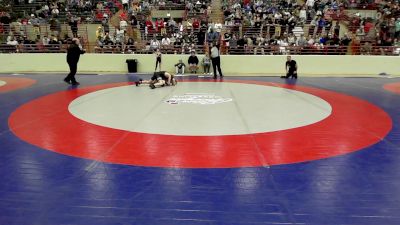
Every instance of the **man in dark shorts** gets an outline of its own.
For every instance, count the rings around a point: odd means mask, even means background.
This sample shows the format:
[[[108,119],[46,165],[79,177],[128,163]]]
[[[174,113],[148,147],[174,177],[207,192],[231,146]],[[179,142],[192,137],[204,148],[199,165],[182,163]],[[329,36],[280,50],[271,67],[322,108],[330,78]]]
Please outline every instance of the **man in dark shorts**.
[[[154,72],[153,75],[150,80],[144,80],[140,79],[139,81],[135,82],[135,85],[138,86],[141,84],[149,84],[150,88],[155,89],[153,88],[160,87],[164,87],[165,85],[170,86],[170,85],[175,86],[177,83],[176,78],[175,80],[174,75],[169,73],[165,71],[161,71],[159,72]]]
[[[296,61],[291,59],[291,56],[287,56],[287,60],[285,66],[286,72],[286,76],[281,76],[281,78],[288,78],[292,77],[296,79],[297,79],[297,65]]]

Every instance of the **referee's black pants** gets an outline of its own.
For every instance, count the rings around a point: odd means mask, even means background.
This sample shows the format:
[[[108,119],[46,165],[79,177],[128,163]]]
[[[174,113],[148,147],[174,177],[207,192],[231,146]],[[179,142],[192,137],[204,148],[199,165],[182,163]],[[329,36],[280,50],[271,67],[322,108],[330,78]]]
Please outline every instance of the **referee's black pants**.
[[[75,76],[77,72],[77,66],[78,62],[68,62],[69,67],[70,69],[70,73],[68,75],[65,79],[66,81],[70,81],[71,83],[75,83],[77,82],[75,78]]]
[[[216,69],[218,66],[218,71],[220,76],[222,77],[223,76],[220,65],[220,56],[213,58],[211,58],[212,62],[213,70],[214,74],[214,78],[218,77],[217,76]]]

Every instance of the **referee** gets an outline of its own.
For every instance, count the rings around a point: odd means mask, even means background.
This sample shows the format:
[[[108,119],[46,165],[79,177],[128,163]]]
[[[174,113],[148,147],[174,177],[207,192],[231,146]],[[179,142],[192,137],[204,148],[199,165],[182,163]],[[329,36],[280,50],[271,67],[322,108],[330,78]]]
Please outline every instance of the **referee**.
[[[216,69],[218,66],[218,71],[221,78],[223,77],[223,75],[221,70],[220,61],[220,53],[219,46],[214,43],[210,43],[211,51],[211,58],[213,69],[214,75],[214,79],[217,79],[217,73]]]

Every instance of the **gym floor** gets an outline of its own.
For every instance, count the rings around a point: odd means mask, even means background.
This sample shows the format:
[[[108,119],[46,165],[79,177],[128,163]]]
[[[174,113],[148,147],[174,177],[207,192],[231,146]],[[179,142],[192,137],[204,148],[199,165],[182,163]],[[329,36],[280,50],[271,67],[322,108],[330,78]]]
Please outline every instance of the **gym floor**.
[[[283,224],[328,225],[400,225],[400,78],[384,76],[373,78],[304,78],[286,80],[276,77],[226,77],[219,79],[192,77],[178,77],[178,85],[152,89],[145,85],[135,86],[133,82],[140,78],[149,79],[151,75],[78,75],[79,86],[70,86],[62,81],[64,76],[59,74],[0,74],[0,225],[208,225]]]

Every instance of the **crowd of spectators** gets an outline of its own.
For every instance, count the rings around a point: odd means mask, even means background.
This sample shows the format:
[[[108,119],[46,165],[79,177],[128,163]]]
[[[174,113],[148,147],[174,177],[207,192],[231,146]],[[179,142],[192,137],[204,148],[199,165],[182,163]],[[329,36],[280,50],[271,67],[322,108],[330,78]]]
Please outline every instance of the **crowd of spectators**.
[[[314,50],[319,51],[326,49],[331,49],[331,46],[338,47],[338,54],[343,53],[344,47],[350,44],[357,46],[360,42],[360,38],[365,30],[377,33],[374,38],[370,39],[369,44],[381,46],[391,46],[395,45],[400,27],[400,23],[399,15],[399,4],[383,2],[379,5],[377,18],[363,18],[358,14],[353,18],[346,18],[343,9],[351,7],[356,8],[361,4],[365,9],[366,5],[365,2],[330,0],[307,0],[304,4],[300,4],[296,1],[288,0],[271,1],[227,0],[223,7],[225,19],[225,26],[230,27],[232,34],[228,32],[225,37],[225,43],[227,48],[232,52],[252,53],[257,54],[266,52],[276,54],[287,54],[306,49],[306,53]],[[351,25],[348,33],[340,36],[340,26],[339,22],[346,22],[345,19],[350,20]],[[360,26],[358,30],[352,28],[356,26]]]
[[[8,40],[2,39],[2,43],[13,45],[17,42],[24,43],[27,38],[25,25],[29,24],[33,26],[34,37],[31,42],[39,43],[48,43],[41,41],[47,38],[51,40],[64,40],[60,36],[62,23],[66,23],[70,26],[73,38],[78,36],[78,24],[85,22],[97,22],[101,24],[96,32],[96,51],[101,52],[129,53],[144,52],[150,52],[160,48],[164,53],[189,54],[194,51],[199,54],[207,50],[207,45],[213,42],[221,43],[225,53],[232,54],[288,54],[320,52],[329,49],[336,49],[338,54],[346,54],[349,48],[355,54],[386,54],[391,51],[396,54],[400,46],[400,8],[398,2],[352,0],[306,0],[303,5],[294,0],[224,0],[223,4],[224,24],[213,24],[206,20],[211,11],[210,0],[203,1],[197,0],[174,0],[170,1],[162,0],[108,0],[104,1],[82,0],[47,0],[39,7],[32,8],[28,15],[13,22],[12,26],[7,26],[10,22],[10,16],[5,13],[1,13],[0,33],[6,34]],[[183,5],[187,15],[183,18],[159,18],[155,20],[143,13],[153,9],[169,9],[174,6],[178,7]],[[378,11],[374,18],[363,17],[362,13],[346,16],[343,12],[347,8],[372,8]],[[115,29],[110,23],[111,16],[120,11],[119,24]],[[349,31],[343,35],[339,22],[348,24]],[[50,24],[50,32],[45,34],[40,29],[42,24]],[[132,33],[133,28],[140,30],[141,40],[137,40]],[[87,12],[90,16],[82,18],[80,12]],[[26,4],[34,4],[34,0],[27,0]],[[391,46],[395,48],[387,50],[384,46]],[[66,15],[61,19],[60,14]],[[23,4],[18,1],[14,4]]]
[[[138,15],[145,9],[154,8],[153,4],[158,3],[157,7],[165,6],[165,4],[159,5],[160,1],[150,1],[148,5],[143,2],[134,10],[135,3],[132,3],[131,6],[124,7],[124,12],[119,15],[119,26],[114,30],[109,28],[109,24],[106,18],[102,20],[102,24],[98,28],[96,32],[96,52],[116,52],[121,53],[134,52],[133,48],[142,53],[150,53],[160,48],[164,53],[187,54],[193,51],[200,53],[203,52],[203,45],[205,41],[207,29],[207,21],[201,16],[209,12],[209,1],[186,1],[186,2],[178,0],[167,4],[183,4],[186,8],[187,12],[197,12],[200,14],[189,18],[175,18],[171,17],[165,18],[158,18],[154,20],[151,16],[143,16],[144,14]],[[140,31],[140,43],[132,39],[132,35],[129,35],[129,31],[136,29]],[[127,42],[133,43],[132,51],[126,51],[126,46],[131,46]]]

